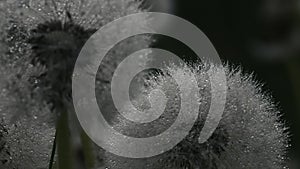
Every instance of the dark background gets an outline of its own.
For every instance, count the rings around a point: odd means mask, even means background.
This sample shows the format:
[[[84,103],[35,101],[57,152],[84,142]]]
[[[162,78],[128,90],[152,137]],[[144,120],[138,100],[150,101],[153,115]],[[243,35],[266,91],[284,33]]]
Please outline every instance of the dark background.
[[[300,137],[299,133],[300,121],[300,0],[212,0],[208,1],[196,0],[149,0],[143,5],[146,7],[152,6],[152,11],[157,11],[171,13],[184,18],[196,25],[205,33],[212,42],[217,50],[223,62],[237,66],[241,65],[245,73],[254,72],[255,78],[260,82],[264,83],[264,90],[272,95],[274,101],[283,114],[283,119],[290,128],[291,136],[291,147],[289,152],[290,162],[290,168],[295,169],[299,167],[300,155]],[[159,40],[167,48],[174,48],[174,44],[168,40]]]

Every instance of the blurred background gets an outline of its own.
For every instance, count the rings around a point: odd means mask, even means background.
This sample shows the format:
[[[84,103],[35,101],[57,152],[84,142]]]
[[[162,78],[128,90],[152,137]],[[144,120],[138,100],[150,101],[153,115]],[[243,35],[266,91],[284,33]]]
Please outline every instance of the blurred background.
[[[235,66],[241,66],[245,73],[254,73],[256,80],[264,84],[264,89],[266,93],[272,95],[274,101],[282,113],[282,118],[290,128],[291,136],[291,147],[288,155],[290,159],[289,165],[291,169],[296,169],[300,168],[300,134],[299,130],[300,126],[300,0],[212,0],[208,1],[194,0],[182,1],[184,0],[148,0],[143,4],[146,9],[150,7],[152,11],[171,13],[186,19],[199,27],[208,37],[212,42],[217,50],[223,62]],[[165,37],[160,37],[157,42],[158,46],[173,50],[176,45],[176,54],[185,57],[190,56],[190,52],[183,46],[178,43]],[[168,25],[171,30],[173,25]]]

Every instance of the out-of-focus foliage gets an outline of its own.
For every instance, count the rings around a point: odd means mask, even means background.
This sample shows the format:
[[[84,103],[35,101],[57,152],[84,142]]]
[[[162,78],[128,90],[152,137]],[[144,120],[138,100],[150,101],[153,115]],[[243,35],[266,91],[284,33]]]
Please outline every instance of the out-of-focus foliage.
[[[163,115],[161,116],[164,120],[161,124],[153,126],[148,126],[147,133],[132,125],[127,125],[123,123],[119,123],[114,127],[119,130],[136,136],[145,135],[152,135],[165,126],[170,124],[167,123],[176,117],[180,106],[180,100],[175,93],[180,93],[174,82],[174,78],[168,75],[174,75],[178,78],[185,81],[187,86],[192,82],[184,78],[192,75],[196,77],[199,87],[200,106],[199,117],[188,137],[181,142],[173,149],[161,155],[145,160],[121,158],[107,153],[107,166],[110,168],[147,168],[151,169],[170,168],[186,168],[193,169],[198,168],[219,169],[223,168],[244,169],[255,169],[259,168],[280,169],[284,168],[286,164],[286,158],[285,154],[288,147],[288,134],[285,127],[281,121],[279,112],[272,100],[267,94],[262,92],[261,88],[261,84],[257,83],[251,75],[243,75],[240,69],[232,69],[227,66],[226,70],[228,90],[224,114],[222,119],[217,129],[209,140],[202,144],[198,144],[198,138],[202,127],[209,109],[211,96],[210,91],[210,83],[207,69],[218,71],[222,70],[217,66],[206,65],[197,67],[191,70],[187,67],[181,67],[173,66],[162,72],[162,74],[147,81],[147,84],[151,84],[148,90],[158,89],[162,89],[171,101],[167,106]],[[139,103],[140,108],[145,109],[149,108],[145,102],[146,95],[137,97],[133,101]],[[153,95],[153,100],[160,99]]]

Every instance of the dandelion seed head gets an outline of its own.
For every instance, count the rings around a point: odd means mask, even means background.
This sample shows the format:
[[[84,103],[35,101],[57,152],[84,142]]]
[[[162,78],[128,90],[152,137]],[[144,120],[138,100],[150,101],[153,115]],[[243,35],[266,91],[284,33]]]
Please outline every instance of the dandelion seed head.
[[[210,83],[208,74],[208,70],[221,71],[218,66],[203,64],[204,65],[191,67],[179,66],[173,66],[156,77],[148,79],[151,88],[164,86],[164,92],[177,93],[176,86],[167,72],[177,72],[177,75],[192,74],[196,77],[199,88],[200,103],[199,116],[197,121],[187,137],[171,150],[160,155],[146,159],[127,159],[115,156],[111,154],[107,153],[107,166],[114,168],[138,168],[145,165],[149,168],[207,168],[211,169],[228,168],[241,169],[272,168],[279,169],[286,166],[286,152],[288,145],[288,134],[286,129],[280,118],[280,113],[273,102],[270,96],[262,91],[260,84],[255,81],[252,75],[243,74],[240,69],[233,69],[228,66],[225,67],[228,87],[226,104],[223,116],[217,128],[209,139],[204,144],[199,144],[198,139],[209,109],[211,96],[210,89]],[[166,108],[167,115],[166,119],[171,119],[176,118],[180,104],[175,94],[167,98],[174,100]],[[127,130],[127,133],[134,133],[139,136],[141,130],[133,125],[125,125],[122,123],[117,123],[115,128],[119,131]],[[161,125],[148,126],[147,134],[155,133],[168,124],[164,121]],[[136,102],[145,101],[136,96]],[[183,79],[187,86],[189,81]],[[181,132],[179,128],[177,132]],[[177,133],[170,133],[171,135]]]
[[[0,163],[0,168],[47,168],[54,132],[54,123],[55,119],[59,113],[53,113],[66,106],[66,101],[70,104],[71,78],[74,64],[78,54],[87,39],[98,29],[102,26],[120,17],[141,11],[138,7],[140,5],[134,0],[2,0],[0,4],[0,85],[0,119],[3,119],[3,123],[7,133],[0,130],[0,144],[5,143],[5,149],[0,149],[0,155],[1,159],[5,159],[5,163]],[[104,83],[111,75],[122,58],[131,52],[142,47],[148,47],[150,41],[149,37],[143,36],[128,40],[123,44],[119,44],[104,61],[106,67],[102,69],[97,77],[98,88],[102,90],[106,90],[109,83]],[[101,92],[97,95],[103,96]]]
[[[55,108],[60,110],[63,105],[62,98],[70,102],[71,88],[71,79],[72,73],[78,54],[85,43],[93,33],[102,26],[120,17],[141,11],[139,8],[139,3],[133,0],[54,0],[23,0],[19,1],[11,0],[7,0],[1,3],[1,8],[0,12],[5,16],[3,27],[6,31],[4,37],[4,44],[8,46],[8,50],[11,55],[6,57],[12,63],[22,57],[27,57],[31,60],[30,64],[34,64],[35,67],[40,67],[45,68],[44,72],[34,80],[36,84],[44,94],[45,98]],[[122,60],[126,54],[142,47],[147,47],[150,41],[148,37],[142,37],[129,40],[124,45],[120,45],[104,60],[106,69],[100,73],[101,83],[107,80],[102,80],[106,76],[110,77],[118,62]]]

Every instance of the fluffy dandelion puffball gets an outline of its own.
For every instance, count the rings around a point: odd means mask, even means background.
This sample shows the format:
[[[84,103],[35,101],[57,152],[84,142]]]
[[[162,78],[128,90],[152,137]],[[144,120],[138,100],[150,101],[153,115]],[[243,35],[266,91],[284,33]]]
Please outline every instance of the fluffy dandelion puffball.
[[[154,77],[147,78],[146,83],[146,88],[150,91],[158,89],[163,91],[168,99],[165,111],[160,117],[162,120],[161,124],[150,125],[146,123],[144,127],[125,123],[120,123],[117,116],[114,128],[122,132],[139,137],[144,136],[149,137],[161,132],[163,128],[170,126],[169,122],[177,116],[181,104],[189,104],[188,102],[184,103],[180,99],[179,90],[174,79],[180,79],[185,81],[187,87],[191,81],[187,81],[185,77],[193,76],[196,77],[199,89],[200,106],[198,119],[188,136],[171,150],[160,155],[146,159],[132,159],[117,157],[107,152],[107,166],[114,168],[142,168],[145,166],[150,169],[169,168],[184,169],[182,168],[195,169],[201,168],[216,169],[226,168],[241,169],[256,169],[260,168],[279,169],[285,168],[286,152],[288,145],[288,134],[285,127],[280,118],[281,115],[272,100],[270,96],[262,91],[262,86],[254,80],[252,75],[243,74],[240,69],[231,69],[229,66],[225,67],[228,87],[226,103],[224,113],[219,125],[214,133],[205,143],[201,144],[197,141],[209,110],[211,99],[211,90],[208,70],[221,71],[221,67],[206,64],[199,66],[172,66],[162,72]],[[133,98],[133,101],[140,110],[145,110],[149,108],[148,91]],[[157,100],[156,95],[151,95],[151,100]],[[182,123],[182,128],[186,125]],[[179,128],[177,132],[182,132]],[[170,133],[170,135],[175,134],[179,133]],[[121,147],[126,145],[119,145]]]
[[[139,8],[140,3],[134,0],[2,0],[0,4],[0,94],[0,118],[3,119],[3,129],[0,130],[0,147],[5,147],[0,149],[0,168],[22,168],[26,169],[41,168],[47,168],[49,161],[54,138],[55,128],[53,122],[64,107],[66,102],[71,103],[71,78],[75,62],[81,49],[90,36],[102,26],[120,17],[141,11]],[[148,47],[150,41],[147,36],[139,36],[141,37],[132,38],[114,48],[107,57],[103,60],[105,67],[100,70],[97,80],[99,91],[103,91],[107,89],[108,83],[107,78],[111,76],[114,70],[123,57],[129,54],[136,49]],[[54,111],[58,113],[52,113]]]

